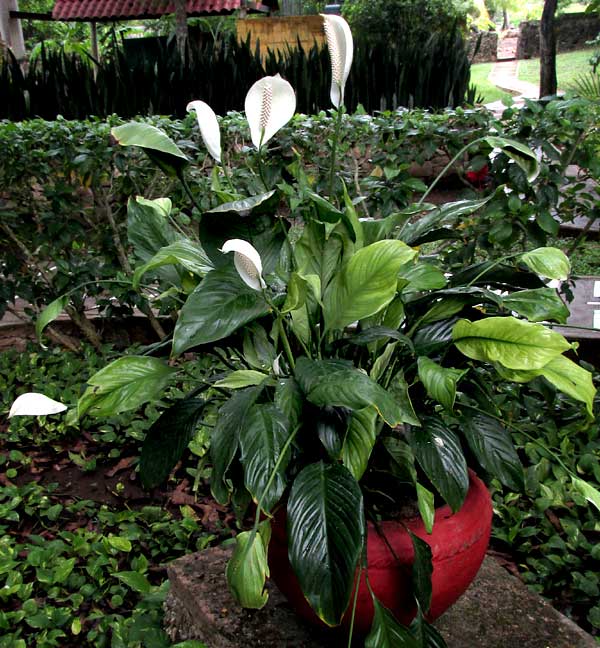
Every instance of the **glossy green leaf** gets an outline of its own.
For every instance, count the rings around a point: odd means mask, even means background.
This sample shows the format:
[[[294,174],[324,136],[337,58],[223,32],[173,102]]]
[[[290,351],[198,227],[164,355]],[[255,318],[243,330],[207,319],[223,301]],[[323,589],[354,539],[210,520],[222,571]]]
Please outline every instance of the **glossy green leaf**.
[[[520,260],[527,265],[528,268],[537,274],[550,279],[560,280],[564,280],[568,279],[571,269],[570,262],[567,256],[561,250],[551,247],[541,247],[521,255]]]
[[[432,492],[419,483],[416,484],[418,509],[427,533],[431,533],[433,529],[435,514],[435,498]]]
[[[37,340],[41,343],[42,339],[42,333],[46,326],[59,317],[69,302],[69,298],[68,295],[62,295],[47,305],[44,309],[38,316],[35,325],[35,331]]]
[[[270,575],[267,560],[267,550],[263,538],[263,534],[250,531],[240,532],[236,537],[235,547],[226,569],[226,575],[230,590],[237,602],[245,608],[260,609],[265,605],[268,599],[268,594],[265,588],[266,578]]]
[[[400,241],[392,240],[384,240],[372,244],[360,250],[353,255],[347,265],[342,268],[326,291],[324,297],[325,330],[341,329],[357,320],[363,319],[378,312],[390,303],[396,294],[397,276],[400,267],[415,256],[417,252]]]
[[[268,213],[272,213],[274,210],[278,201],[277,190],[275,189],[265,193],[222,204],[204,213],[207,214],[221,214],[229,212],[234,212],[245,218],[251,214]]]
[[[405,418],[402,410],[391,394],[360,370],[351,368],[339,368],[320,361],[311,361],[305,358],[299,358],[296,367],[296,376],[303,388],[309,382],[310,386],[305,392],[308,401],[319,407],[334,406],[345,407],[354,411],[362,409],[371,405],[375,408],[380,416],[392,427],[402,422]]]
[[[353,585],[357,564],[365,542],[365,523],[362,494],[357,482],[346,468],[338,464],[327,465],[320,462],[305,467],[296,478],[292,487],[287,507],[289,558],[302,590],[311,607],[326,624],[331,626],[339,624],[348,606]]]
[[[476,459],[484,469],[513,491],[522,491],[524,484],[523,468],[513,443],[510,433],[496,420],[482,413],[472,415],[464,414],[462,431]]]
[[[428,418],[423,420],[421,428],[412,428],[409,440],[418,462],[428,478],[451,508],[455,512],[459,510],[465,498],[469,485],[469,480],[466,461],[458,438],[455,433],[437,419]]]
[[[440,289],[446,286],[447,280],[443,271],[433,264],[421,262],[411,266],[407,265],[405,268],[401,268],[399,273],[401,278],[409,282],[402,290],[402,293],[408,294],[409,293],[428,290],[435,290]]]
[[[291,433],[287,426],[287,420],[272,403],[251,406],[246,417],[238,422],[240,428],[239,439],[241,454],[240,458],[244,471],[245,486],[252,496],[255,503],[260,503],[262,510],[268,515],[281,497],[286,485],[285,473],[290,457],[290,448],[283,449]]]
[[[211,476],[211,492],[216,501],[224,505],[228,503],[231,492],[233,488],[228,478],[228,470],[238,450],[239,444],[240,422],[246,420],[248,412],[262,391],[262,386],[256,386],[235,393],[220,409],[215,427],[212,432],[210,450],[213,466]]]
[[[443,405],[447,410],[453,410],[456,393],[456,387],[458,382],[468,370],[459,370],[452,368],[444,368],[439,365],[425,356],[418,357],[418,374],[429,396]]]
[[[540,170],[540,166],[536,155],[526,146],[517,141],[503,137],[497,136],[488,136],[484,138],[492,148],[498,148],[521,167],[525,173],[529,182],[533,182],[539,174]]]
[[[388,387],[388,392],[392,394],[396,402],[403,412],[403,422],[415,426],[419,426],[420,422],[415,412],[410,396],[407,382],[405,378],[402,370],[399,370],[392,378]]]
[[[411,532],[409,532],[414,551],[414,560],[412,568],[412,579],[413,593],[419,604],[420,607],[426,614],[429,609],[431,602],[432,591],[431,578],[433,571],[432,556],[432,552],[429,544]]]
[[[261,294],[243,283],[234,269],[230,268],[211,271],[190,295],[182,308],[175,328],[173,342],[173,354],[178,355],[193,347],[225,338],[244,325],[267,313],[269,308]]]
[[[270,377],[266,374],[255,370],[237,370],[231,372],[227,377],[214,383],[214,387],[218,387],[232,389],[238,389],[261,384]]]
[[[571,479],[573,487],[582,495],[586,498],[586,500],[595,506],[600,513],[600,491],[599,491],[589,483],[572,475]]]
[[[129,243],[133,246],[135,256],[145,263],[149,262],[161,249],[168,246],[178,240],[180,236],[170,223],[170,217],[172,205],[170,199],[164,198],[149,200],[139,196],[129,198],[127,206],[127,230]],[[171,268],[169,273],[162,271],[160,275],[177,279],[177,275]]]
[[[297,273],[293,272],[290,276],[287,288],[287,294],[281,313],[288,313],[302,307],[306,303],[308,287],[307,281]]]
[[[518,291],[506,296],[502,298],[502,305],[506,308],[515,312],[533,322],[541,322],[551,320],[565,324],[569,315],[569,310],[557,293],[555,289],[549,288],[539,288],[530,290]]]
[[[416,641],[407,628],[400,624],[389,610],[373,595],[374,615],[371,630],[365,641],[365,648],[424,648],[421,644]]]
[[[335,232],[328,237],[325,225],[312,220],[304,228],[301,236],[294,249],[298,271],[304,278],[311,274],[318,278],[322,292],[326,289],[334,275],[338,270],[342,262],[344,247],[343,237]]]
[[[307,414],[305,428],[313,428],[322,444],[332,460],[337,461],[340,457],[342,443],[348,428],[350,412],[344,408],[338,407],[326,407],[322,408],[314,408]]]
[[[426,621],[421,610],[417,603],[417,613],[410,626],[410,631],[412,635],[418,643],[421,648],[448,648],[446,643],[435,627]]]
[[[361,479],[367,467],[370,456],[376,441],[376,434],[377,412],[374,407],[367,407],[352,413],[348,427],[343,443],[340,456],[343,464],[352,474],[357,481]]]
[[[133,286],[137,291],[141,279],[144,274],[157,268],[167,265],[180,265],[188,271],[195,275],[202,276],[209,272],[213,269],[213,264],[200,246],[196,243],[188,239],[182,239],[172,243],[169,245],[160,249],[149,261],[135,270],[133,277]]]
[[[177,370],[159,359],[147,356],[125,356],[114,361],[88,379],[88,387],[78,402],[78,414],[81,418],[85,413],[98,417],[110,417],[125,411],[135,409],[146,402],[160,398],[164,390]]]
[[[181,458],[191,439],[197,426],[205,404],[203,400],[193,399],[185,399],[177,402],[168,409],[162,412],[160,416],[152,425],[148,431],[144,440],[140,457],[140,477],[144,488],[148,489],[156,487],[165,481],[177,463]]]
[[[278,380],[275,391],[275,404],[280,412],[282,412],[288,421],[288,428],[292,430],[297,426],[301,418],[304,400],[302,392],[298,384],[294,378],[286,378]]]
[[[452,333],[454,343],[463,354],[472,359],[500,364],[510,369],[521,369],[526,370],[539,369],[571,347],[562,335],[542,325],[522,321],[512,317],[491,317],[474,322],[459,320],[454,327]]]
[[[337,223],[342,219],[343,213],[323,197],[315,193],[309,193],[308,197],[316,209],[318,219],[324,222],[331,223]]]
[[[528,382],[541,375],[546,379],[558,390],[585,404],[589,416],[593,418],[594,399],[596,392],[591,373],[584,369],[568,358],[562,355],[555,358],[539,369],[527,371],[511,371],[497,367],[498,371],[505,379],[517,382]]]
[[[141,122],[132,122],[111,129],[111,133],[121,146],[136,146],[142,148],[147,155],[166,173],[173,176],[179,175],[184,167],[190,163],[188,159],[175,143],[162,131],[153,125]]]

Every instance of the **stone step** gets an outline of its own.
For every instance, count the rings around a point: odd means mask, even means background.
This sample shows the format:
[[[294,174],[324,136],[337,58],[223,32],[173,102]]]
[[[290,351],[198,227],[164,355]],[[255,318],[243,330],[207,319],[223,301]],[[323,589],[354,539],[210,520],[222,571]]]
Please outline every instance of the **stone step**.
[[[210,648],[242,648],[258,646],[265,648],[332,648],[346,645],[348,639],[337,631],[322,632],[303,623],[293,614],[282,595],[269,583],[269,601],[262,610],[243,610],[234,601],[225,584],[225,565],[232,551],[217,547],[180,558],[169,565],[168,572],[171,588],[165,604],[165,629],[173,641],[200,640]],[[595,640],[536,594],[529,591],[522,582],[510,574],[493,558],[487,556],[477,577],[467,592],[436,624],[450,648],[576,648],[598,648]]]

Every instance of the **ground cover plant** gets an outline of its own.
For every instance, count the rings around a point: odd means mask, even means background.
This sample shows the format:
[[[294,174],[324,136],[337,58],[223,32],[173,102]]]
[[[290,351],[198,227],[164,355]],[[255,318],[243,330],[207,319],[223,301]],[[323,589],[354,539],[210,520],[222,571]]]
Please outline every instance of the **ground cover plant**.
[[[585,69],[589,67],[589,62],[593,53],[593,49],[584,49],[571,52],[558,53],[556,59],[556,67],[558,86],[563,91],[571,88]],[[520,80],[529,82],[535,85],[539,85],[540,73],[540,58],[534,58],[532,59],[519,61],[517,75]]]
[[[241,522],[251,501],[255,503],[254,526],[238,534],[227,574],[232,592],[245,607],[263,606],[271,519],[279,506],[287,506],[289,557],[306,599],[327,625],[339,624],[349,605],[355,571],[365,550],[365,507],[376,523],[398,500],[403,485],[415,488],[419,510],[428,531],[432,529],[436,496],[457,512],[468,490],[467,456],[508,488],[521,489],[524,474],[509,432],[501,424],[512,394],[503,386],[543,380],[550,399],[561,399],[561,393],[579,403],[581,416],[592,418],[594,390],[590,373],[564,354],[572,349],[563,337],[538,322],[565,323],[566,307],[543,279],[565,280],[569,272],[568,259],[556,248],[527,246],[532,233],[549,231],[550,201],[531,212],[538,191],[547,191],[565,160],[555,159],[542,171],[537,156],[522,143],[497,135],[485,135],[463,146],[446,167],[473,150],[473,167],[496,151],[491,167],[495,177],[509,179],[520,194],[502,185],[483,198],[457,201],[437,208],[425,202],[434,184],[414,204],[399,209],[392,201],[375,202],[380,218],[360,218],[336,164],[344,115],[344,91],[352,54],[351,35],[341,18],[325,18],[334,63],[331,92],[335,125],[325,177],[312,176],[300,158],[283,168],[266,160],[266,145],[293,115],[296,101],[292,87],[278,75],[254,83],[246,98],[246,115],[256,156],[243,194],[232,182],[223,161],[218,121],[207,103],[193,102],[203,140],[215,163],[211,181],[221,204],[204,212],[198,205],[187,227],[171,219],[171,200],[131,198],[128,207],[128,232],[138,263],[131,286],[147,291],[142,278],[155,271],[156,303],[175,297],[184,301],[172,337],[171,362],[164,361],[164,345],[154,347],[151,355],[127,354],[92,375],[72,414],[79,420],[127,412],[164,397],[166,388],[198,361],[182,355],[194,351],[221,358],[221,367],[206,367],[199,385],[182,398],[174,398],[146,434],[140,460],[141,483],[150,489],[168,477],[198,427],[211,429],[211,490],[217,502],[233,505]],[[420,610],[410,630],[400,625],[370,590],[376,612],[367,645],[380,646],[387,632],[416,645],[442,644],[423,618],[433,595],[426,576],[430,556],[426,538],[415,538],[415,597]],[[184,174],[190,160],[167,135],[150,125],[135,122],[112,129],[120,145],[139,147],[168,175],[179,179],[192,206],[196,200]],[[493,200],[526,217],[512,222],[469,223],[462,234],[456,226]],[[23,394],[11,406],[11,415],[59,412],[65,406],[35,394]],[[600,509],[600,493],[574,470],[563,466],[574,490]],[[39,336],[64,306],[60,298],[40,315]],[[483,377],[494,369],[498,375],[493,399]],[[514,249],[488,258],[487,242]],[[417,247],[426,242],[440,245],[420,259]]]

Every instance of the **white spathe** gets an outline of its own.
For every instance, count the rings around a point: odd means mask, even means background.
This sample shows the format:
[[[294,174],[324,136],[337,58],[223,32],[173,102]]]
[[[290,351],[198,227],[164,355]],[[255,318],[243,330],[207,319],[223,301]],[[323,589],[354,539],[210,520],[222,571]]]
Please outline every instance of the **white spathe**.
[[[258,149],[265,144],[293,117],[296,107],[296,96],[291,84],[278,75],[265,77],[256,82],[247,93],[245,101],[245,111],[247,120],[249,124],[252,143]]]
[[[210,155],[219,163],[221,163],[221,141],[220,130],[216,114],[209,105],[200,100],[196,100],[189,103],[186,108],[187,112],[195,111],[197,118],[201,136]]]
[[[15,416],[34,416],[54,414],[59,413],[68,409],[65,405],[50,398],[42,394],[33,392],[20,395],[13,403],[9,413],[8,418]]]
[[[353,37],[349,26],[345,19],[340,16],[331,14],[321,14],[324,21],[324,28],[331,62],[332,74],[330,97],[334,106],[339,109],[344,104],[344,90],[350,71],[353,59]]]
[[[225,253],[234,252],[234,264],[242,280],[250,287],[255,290],[261,290],[267,286],[262,278],[262,261],[259,253],[251,244],[246,241],[239,239],[230,239],[224,243],[221,252]]]

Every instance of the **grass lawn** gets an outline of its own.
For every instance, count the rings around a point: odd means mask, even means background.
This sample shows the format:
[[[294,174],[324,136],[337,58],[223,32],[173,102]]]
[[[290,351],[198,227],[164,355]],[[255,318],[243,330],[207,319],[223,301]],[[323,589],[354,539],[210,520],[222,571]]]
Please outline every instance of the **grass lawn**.
[[[492,69],[493,63],[483,63],[471,65],[471,76],[470,83],[476,86],[478,91],[478,95],[482,95],[484,99],[482,103],[490,103],[510,96],[510,94],[494,85],[487,79]]]
[[[557,55],[557,69],[558,85],[560,89],[564,90],[568,88],[579,75],[592,70],[588,62],[594,50],[594,48],[568,52]],[[540,58],[519,61],[518,72],[518,79],[529,82],[535,84],[539,84],[540,66]]]

